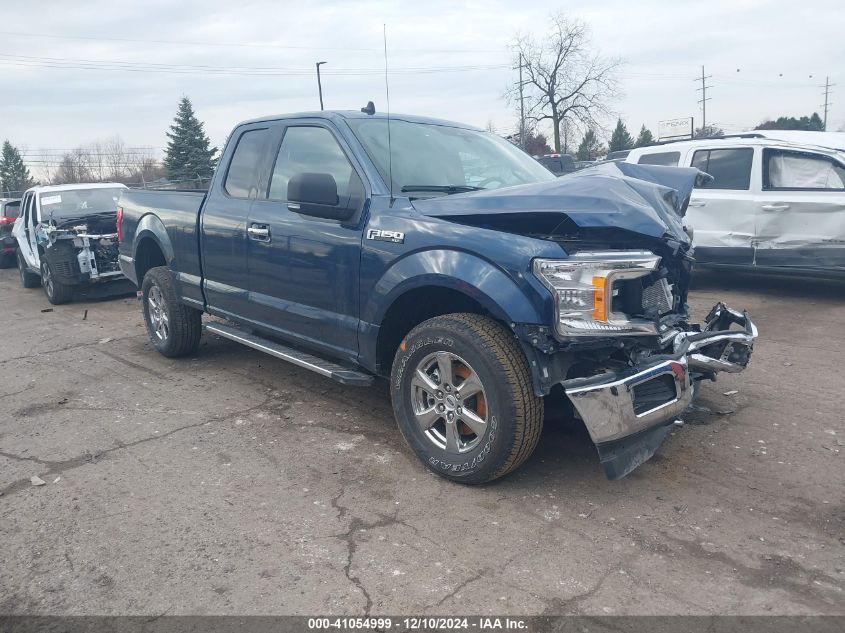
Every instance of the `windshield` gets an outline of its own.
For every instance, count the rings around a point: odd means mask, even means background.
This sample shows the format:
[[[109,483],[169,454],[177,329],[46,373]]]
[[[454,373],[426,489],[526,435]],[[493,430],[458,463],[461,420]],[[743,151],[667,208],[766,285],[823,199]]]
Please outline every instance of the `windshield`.
[[[393,192],[418,192],[414,196],[461,192],[478,188],[489,189],[552,180],[556,177],[536,161],[506,140],[491,133],[435,124],[414,123],[395,119],[390,121],[390,139],[392,150]],[[348,122],[386,182],[389,182],[387,119],[352,119]],[[426,186],[433,186],[434,190],[425,190]]]
[[[79,189],[41,193],[39,197],[42,221],[64,218],[79,218],[90,215],[108,212],[116,213],[117,202],[123,190],[122,188],[95,188],[93,189]]]

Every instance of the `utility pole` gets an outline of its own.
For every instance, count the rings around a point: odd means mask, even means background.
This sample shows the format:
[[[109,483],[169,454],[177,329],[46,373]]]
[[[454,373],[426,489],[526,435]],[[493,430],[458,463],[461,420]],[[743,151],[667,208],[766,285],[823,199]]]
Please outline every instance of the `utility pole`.
[[[321,111],[324,110],[320,71],[320,66],[327,63],[326,61],[321,61],[316,63],[316,68],[318,84],[319,97],[320,103],[320,107]]]
[[[524,107],[523,72],[523,56],[520,50],[519,57],[519,84],[520,106],[520,145],[521,149],[525,150],[525,122]]]
[[[706,89],[713,87],[706,84],[706,80],[712,78],[712,75],[705,76],[705,69],[702,64],[701,71],[701,76],[694,79],[695,82],[701,81],[701,87],[696,89],[696,91],[702,91],[702,98],[697,102],[701,104],[702,114],[702,130],[706,129],[706,101],[711,100],[706,95]]]
[[[823,131],[827,131],[827,120],[829,107],[833,105],[829,100],[830,88],[837,84],[831,84],[829,80],[829,76],[826,76],[825,86],[819,86],[824,88],[824,102],[823,106],[824,112],[823,127]]]

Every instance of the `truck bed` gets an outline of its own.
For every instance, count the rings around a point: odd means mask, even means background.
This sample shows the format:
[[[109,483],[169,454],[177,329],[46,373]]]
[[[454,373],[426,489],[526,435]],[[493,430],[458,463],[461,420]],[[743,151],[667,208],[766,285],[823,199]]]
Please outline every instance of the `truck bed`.
[[[199,215],[206,191],[188,191],[137,189],[129,189],[121,195],[119,206],[123,209],[122,236],[120,243],[121,267],[128,278],[139,286],[142,280],[137,278],[133,253],[139,258],[144,257],[143,240],[157,236],[169,238],[159,242],[172,244],[172,252],[165,253],[166,263],[174,273],[174,277],[179,285],[184,287],[183,295],[195,301],[203,301],[200,288],[201,270],[198,234]]]

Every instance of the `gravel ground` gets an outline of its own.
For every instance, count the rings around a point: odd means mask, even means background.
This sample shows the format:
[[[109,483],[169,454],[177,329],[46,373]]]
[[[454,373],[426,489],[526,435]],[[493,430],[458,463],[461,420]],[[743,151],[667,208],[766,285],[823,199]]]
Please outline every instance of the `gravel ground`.
[[[572,423],[548,418],[539,449],[522,470],[485,487],[459,487],[426,472],[396,430],[384,384],[370,389],[347,388],[230,342],[207,335],[194,359],[168,360],[148,345],[136,298],[85,299],[51,310],[41,290],[22,290],[14,269],[0,272],[0,312],[3,328],[0,362],[0,613],[99,614],[448,614],[845,614],[845,426],[842,403],[845,392],[845,287],[842,283],[734,275],[700,275],[691,302],[698,319],[719,299],[750,311],[762,334],[748,372],[705,384],[697,406],[651,460],[620,482],[606,482],[585,431]]]

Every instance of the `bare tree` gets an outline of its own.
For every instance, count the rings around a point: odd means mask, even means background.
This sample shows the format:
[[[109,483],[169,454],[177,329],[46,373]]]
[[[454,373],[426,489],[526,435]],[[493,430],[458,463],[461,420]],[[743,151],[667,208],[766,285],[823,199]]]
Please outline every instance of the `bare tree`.
[[[119,135],[115,136],[105,141],[102,146],[105,164],[106,164],[107,178],[114,181],[119,181],[128,175],[128,159],[126,147],[124,142]]]
[[[90,154],[82,148],[77,148],[71,152],[65,153],[51,179],[52,184],[65,184],[90,182],[95,180],[89,168],[90,158]]]
[[[609,103],[618,95],[616,74],[622,60],[614,58],[605,58],[591,50],[589,30],[585,23],[561,12],[551,17],[551,32],[540,42],[532,36],[518,36],[515,43],[516,52],[522,55],[523,65],[526,120],[537,122],[548,121],[552,125],[555,151],[561,151],[561,124],[565,121],[588,128],[600,127],[599,119],[610,114]],[[508,92],[509,101],[518,103],[520,89],[518,84]]]

